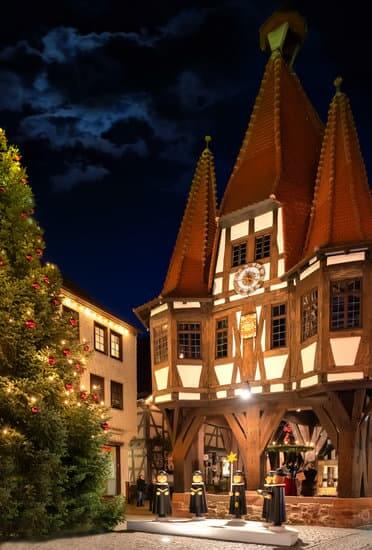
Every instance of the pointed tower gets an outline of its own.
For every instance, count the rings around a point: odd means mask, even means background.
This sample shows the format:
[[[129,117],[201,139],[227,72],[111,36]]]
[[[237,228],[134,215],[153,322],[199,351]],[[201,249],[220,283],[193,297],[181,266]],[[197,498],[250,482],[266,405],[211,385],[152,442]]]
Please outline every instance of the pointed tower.
[[[258,205],[260,209],[264,202],[270,200],[283,205],[284,256],[286,269],[290,268],[300,259],[305,241],[307,225],[313,194],[313,189],[322,140],[323,126],[319,118],[292,69],[294,59],[306,35],[306,25],[304,19],[296,11],[277,11],[260,28],[260,41],[262,49],[271,53],[242,146],[225,192],[221,206],[221,219],[231,217],[231,214]]]
[[[198,161],[192,183],[188,200],[162,292],[162,297],[202,297],[208,295],[208,277],[211,257],[216,228],[216,201],[214,160],[209,145],[211,138],[206,136],[206,146]]]
[[[338,77],[335,81],[336,92],[329,109],[328,118],[319,165],[306,245],[306,255],[312,254],[320,248],[329,247],[366,240],[372,240],[372,205],[365,167],[359,145],[358,138],[348,97],[340,90],[342,79]]]

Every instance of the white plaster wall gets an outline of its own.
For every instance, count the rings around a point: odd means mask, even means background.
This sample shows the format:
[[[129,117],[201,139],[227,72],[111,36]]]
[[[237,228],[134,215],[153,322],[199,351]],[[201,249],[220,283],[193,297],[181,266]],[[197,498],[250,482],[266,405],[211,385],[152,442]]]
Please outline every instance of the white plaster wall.
[[[300,383],[300,387],[302,388],[307,387],[314,385],[316,385],[318,382],[318,376],[316,375],[306,378],[302,379]]]
[[[365,260],[365,252],[355,252],[353,253],[345,254],[341,254],[329,256],[327,258],[327,265],[334,265],[343,263],[347,263],[357,261],[361,261]]]
[[[238,224],[232,225],[231,228],[231,241],[242,238],[246,236],[248,236],[249,230],[248,220]]]
[[[175,301],[173,304],[174,309],[179,309],[196,308],[200,308],[200,302],[194,301],[187,302],[183,302]]]
[[[215,295],[222,293],[223,278],[222,277],[218,277],[214,279],[213,292],[214,296]]]
[[[264,361],[266,374],[266,378],[269,380],[283,377],[282,376],[288,356],[288,354],[284,354],[280,355],[268,357],[264,357]]]
[[[216,272],[219,273],[223,271],[224,261],[225,248],[226,234],[226,230],[224,227],[221,232],[219,247],[217,260],[216,267]]]
[[[180,392],[179,395],[179,400],[200,400],[200,393],[182,392]]]
[[[258,393],[262,393],[263,390],[262,386],[252,386],[251,389],[251,393],[253,394]]]
[[[354,365],[360,342],[361,338],[359,335],[355,337],[333,338],[330,339],[331,347],[336,367],[337,366],[350,366]]]
[[[178,364],[177,368],[183,387],[188,387],[197,388],[199,387],[201,371],[202,371],[202,365],[192,364],[193,365],[182,364]]]
[[[278,230],[277,237],[278,253],[280,254],[284,253],[284,238],[283,225],[283,221],[282,208],[278,208]]]
[[[363,379],[364,377],[364,373],[359,371],[360,372],[351,372],[335,373],[331,373],[327,375],[327,379],[329,382],[338,381],[354,380]]]
[[[266,320],[264,320],[263,323],[263,325],[261,337],[261,347],[262,351],[266,351]]]
[[[169,393],[170,394],[166,394],[158,396],[155,397],[155,403],[159,403],[171,401],[172,399],[172,395]]]
[[[224,385],[231,384],[232,382],[233,363],[226,363],[228,364],[215,365],[215,370],[217,378],[219,385]]]
[[[150,315],[151,317],[156,315],[164,311],[168,310],[168,305],[166,304],[162,304],[152,309]]]
[[[226,398],[227,396],[227,391],[225,390],[220,390],[222,391],[217,391],[216,394],[217,398]]]
[[[258,232],[268,228],[271,228],[273,224],[273,213],[274,212],[270,211],[255,217],[254,224],[254,228],[255,232]]]
[[[216,306],[224,304],[226,300],[224,299],[226,298],[222,298],[220,299],[214,300],[214,306]]]
[[[160,391],[166,389],[168,385],[168,380],[169,366],[162,368],[155,371],[154,374],[158,391]]]
[[[282,258],[278,260],[278,277],[281,277],[285,272],[285,260]]]
[[[315,357],[317,345],[317,342],[314,342],[309,345],[301,349],[301,356],[303,368],[303,372],[306,373],[310,372],[314,370],[315,362]]]
[[[273,384],[271,385],[270,386],[270,391],[273,392],[280,392],[284,391],[284,384]]]

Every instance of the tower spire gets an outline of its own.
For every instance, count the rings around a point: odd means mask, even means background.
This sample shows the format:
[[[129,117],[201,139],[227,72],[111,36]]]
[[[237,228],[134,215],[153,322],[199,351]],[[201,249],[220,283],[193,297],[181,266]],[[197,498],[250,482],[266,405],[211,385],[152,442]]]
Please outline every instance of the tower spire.
[[[186,297],[202,297],[208,295],[208,282],[209,270],[216,229],[216,185],[213,155],[209,147],[211,136],[205,136],[206,145],[197,163],[187,203],[170,263],[161,296]]]
[[[337,77],[334,82],[336,89],[334,97],[330,105],[327,124],[318,169],[313,203],[305,250],[307,255],[313,254],[318,248],[329,247],[366,240],[372,240],[372,205],[365,167],[359,143],[349,99],[341,90],[342,77]]]

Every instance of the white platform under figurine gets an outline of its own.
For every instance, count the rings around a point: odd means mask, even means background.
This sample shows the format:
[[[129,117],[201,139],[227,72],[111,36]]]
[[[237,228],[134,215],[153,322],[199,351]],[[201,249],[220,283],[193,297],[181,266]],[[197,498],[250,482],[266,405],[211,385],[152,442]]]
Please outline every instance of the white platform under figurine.
[[[132,519],[127,521],[127,529],[132,531],[145,532],[170,536],[181,536],[246,543],[263,544],[276,546],[291,547],[297,542],[298,537],[298,533],[296,529],[288,527],[283,527],[281,531],[274,531],[269,528],[264,526],[261,522],[247,521],[238,526],[231,525],[229,520],[211,519],[207,519],[202,522],[194,521],[191,519],[178,519],[169,517],[167,521],[160,522],[155,520],[138,520]]]

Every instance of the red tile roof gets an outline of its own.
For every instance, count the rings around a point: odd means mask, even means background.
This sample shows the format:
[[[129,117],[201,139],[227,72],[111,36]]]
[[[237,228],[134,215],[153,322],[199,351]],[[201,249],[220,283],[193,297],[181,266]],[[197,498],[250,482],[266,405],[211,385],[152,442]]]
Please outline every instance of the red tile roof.
[[[303,89],[296,75],[292,73],[278,51],[272,54],[267,64],[248,128],[239,154],[225,192],[221,206],[221,216],[262,201],[274,195],[283,207],[283,219],[286,268],[292,267],[301,257],[306,235],[307,223],[313,195],[313,190],[323,131],[323,125]]]
[[[314,198],[305,250],[305,255],[310,255],[319,248],[372,239],[372,205],[365,167],[359,145],[358,138],[348,97],[338,89],[342,79],[336,79],[337,91],[330,105],[326,130],[322,147],[316,182]]]
[[[208,279],[211,256],[216,230],[216,183],[213,156],[207,144],[198,161],[188,200],[167,274],[161,296],[186,297],[203,297],[208,295]]]

